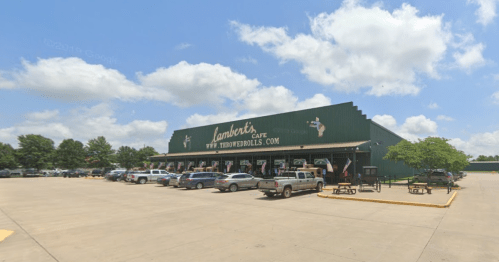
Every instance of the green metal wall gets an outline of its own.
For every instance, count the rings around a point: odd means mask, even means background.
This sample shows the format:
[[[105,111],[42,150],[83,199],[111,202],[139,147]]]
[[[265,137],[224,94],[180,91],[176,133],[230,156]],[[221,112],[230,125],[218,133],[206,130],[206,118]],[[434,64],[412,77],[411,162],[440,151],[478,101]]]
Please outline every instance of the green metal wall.
[[[197,152],[219,150],[226,150],[283,146],[298,145],[304,145],[369,140],[369,127],[370,121],[351,102],[347,103],[273,115],[193,128],[174,131],[169,144],[169,153]],[[317,127],[310,127],[310,121],[316,121],[316,117],[325,128],[321,137]],[[223,136],[226,131],[229,137]]]
[[[387,147],[399,143],[403,138],[374,122],[370,120],[371,122],[370,128],[371,144],[371,165],[379,167],[378,168],[379,175],[395,177],[405,177],[414,175],[413,169],[406,166],[401,162],[396,163],[388,160],[382,160],[388,151]]]
[[[484,162],[470,162],[470,165],[465,168],[464,171],[499,171],[499,161],[497,162],[488,161]]]

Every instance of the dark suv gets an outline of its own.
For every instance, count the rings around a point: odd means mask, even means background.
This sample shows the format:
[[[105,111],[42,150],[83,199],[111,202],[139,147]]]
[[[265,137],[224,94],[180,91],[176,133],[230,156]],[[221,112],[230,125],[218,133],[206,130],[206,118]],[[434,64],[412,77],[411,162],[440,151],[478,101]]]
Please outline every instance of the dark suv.
[[[98,176],[102,176],[103,175],[102,170],[98,169],[93,169],[91,173],[92,177]]]
[[[215,179],[223,175],[221,173],[211,172],[194,172],[192,173],[187,173],[182,175],[180,179],[179,186],[180,187],[184,187],[188,189],[194,188],[201,189],[205,187],[213,187],[214,185]]]

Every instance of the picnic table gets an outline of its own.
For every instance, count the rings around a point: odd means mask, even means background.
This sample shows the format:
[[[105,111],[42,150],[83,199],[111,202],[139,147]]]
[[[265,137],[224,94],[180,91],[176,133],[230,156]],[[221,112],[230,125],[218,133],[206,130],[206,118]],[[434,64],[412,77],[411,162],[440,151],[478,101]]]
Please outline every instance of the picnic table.
[[[351,183],[338,183],[338,187],[334,188],[333,189],[333,194],[336,193],[336,194],[343,193],[354,194],[356,193],[356,189],[355,188],[351,188]]]
[[[424,195],[424,190],[426,190],[428,194],[431,194],[432,187],[428,187],[428,184],[426,183],[413,183],[413,184],[409,186],[409,193],[419,193],[420,190],[422,195],[423,193]]]

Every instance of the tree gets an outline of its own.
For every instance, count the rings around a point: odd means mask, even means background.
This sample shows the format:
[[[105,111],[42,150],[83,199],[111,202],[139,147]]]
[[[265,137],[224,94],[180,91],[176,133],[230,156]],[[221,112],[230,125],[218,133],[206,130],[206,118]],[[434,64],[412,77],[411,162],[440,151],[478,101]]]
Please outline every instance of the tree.
[[[456,150],[454,147],[447,143],[448,139],[436,137],[429,137],[414,143],[412,143],[406,140],[403,140],[396,145],[388,147],[388,152],[385,156],[384,159],[397,162],[402,161],[407,166],[415,169],[428,171],[428,177],[432,174],[435,169],[446,169],[447,171],[456,172],[462,170],[469,164],[468,159],[469,157],[461,151]]]
[[[111,166],[111,162],[112,156],[114,152],[111,145],[106,141],[105,137],[100,136],[94,139],[88,141],[88,146],[87,150],[89,157],[87,161],[92,165],[98,167],[107,167]]]
[[[19,149],[17,151],[17,156],[21,165],[26,168],[35,168],[39,170],[47,166],[52,159],[54,148],[54,142],[50,139],[44,137],[40,135],[28,134],[30,135],[22,135],[18,136],[19,145]]]
[[[147,159],[151,156],[157,155],[159,154],[153,147],[149,146],[141,148],[137,152],[137,157],[135,165],[138,166],[143,166],[144,163],[150,161]]]
[[[116,154],[118,163],[120,163],[121,166],[126,168],[127,170],[131,168],[135,165],[137,158],[137,150],[128,146],[121,146],[118,150]]]
[[[493,156],[491,156],[479,155],[477,159],[474,161],[499,161],[499,155]]]
[[[0,143],[0,169],[13,168],[17,167],[18,163],[17,162],[15,151],[10,144],[5,144],[1,142]]]
[[[84,145],[80,141],[76,141],[72,139],[64,139],[58,147],[56,151],[56,157],[58,165],[59,165],[68,169],[74,169],[83,166],[85,163],[85,158],[87,154],[85,151]]]

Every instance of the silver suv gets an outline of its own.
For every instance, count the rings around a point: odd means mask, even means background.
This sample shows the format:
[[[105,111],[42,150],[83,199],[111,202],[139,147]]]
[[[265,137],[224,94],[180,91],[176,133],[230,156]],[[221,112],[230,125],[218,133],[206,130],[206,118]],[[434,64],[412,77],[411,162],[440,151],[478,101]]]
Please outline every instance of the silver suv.
[[[245,173],[228,173],[216,179],[215,182],[214,188],[218,189],[223,192],[227,190],[228,188],[231,192],[235,192],[239,189],[244,188],[258,188],[258,184],[261,179]]]

